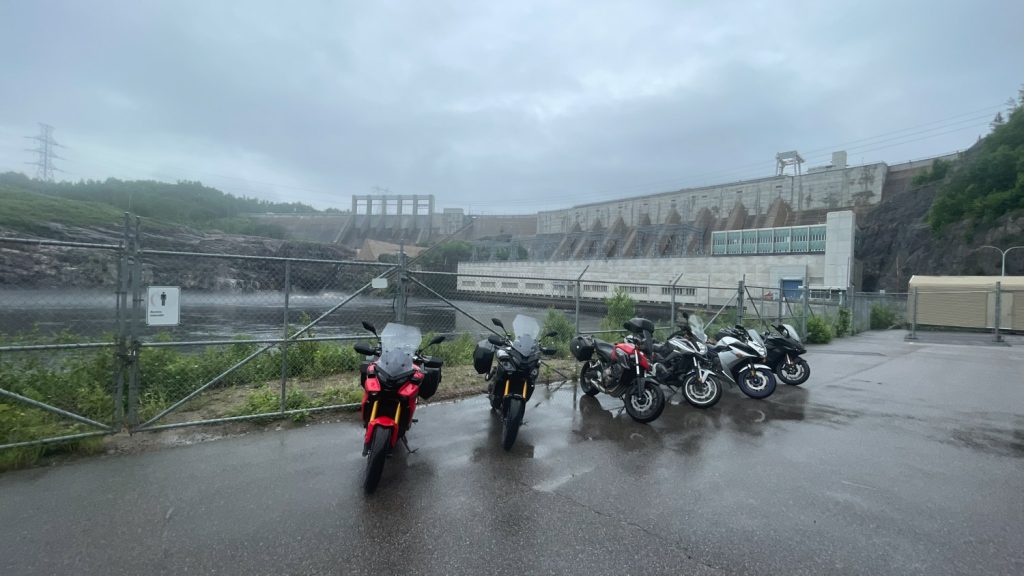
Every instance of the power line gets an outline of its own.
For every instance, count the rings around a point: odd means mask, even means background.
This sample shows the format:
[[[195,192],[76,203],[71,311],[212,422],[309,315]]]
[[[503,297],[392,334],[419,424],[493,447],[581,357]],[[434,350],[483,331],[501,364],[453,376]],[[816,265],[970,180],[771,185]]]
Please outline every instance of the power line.
[[[743,179],[755,179],[771,177],[767,172],[776,164],[767,160],[754,163],[696,174],[683,178],[627,186],[588,193],[559,194],[560,199],[569,201],[582,199],[588,203],[608,202],[640,196],[671,192],[690,187],[701,187],[709,185],[708,179],[722,180],[731,177]],[[839,144],[811,149],[810,153],[826,150],[841,149],[851,144],[862,143],[845,149],[861,155],[866,153],[912,143],[988,124],[988,113],[977,115],[983,111],[990,111],[1002,104],[959,114],[942,119]],[[536,200],[504,200],[501,205],[536,205]],[[826,161],[830,158],[829,154],[808,156],[808,162]],[[471,203],[471,205],[489,205],[493,203]],[[984,124],[979,124],[978,120],[985,120]]]
[[[39,123],[39,133],[35,136],[26,136],[26,138],[37,141],[38,144],[36,148],[26,150],[36,153],[38,157],[36,161],[32,162],[27,162],[27,164],[36,166],[36,179],[46,181],[53,181],[54,177],[54,172],[63,172],[54,166],[54,160],[65,159],[56,154],[55,148],[64,147],[53,139],[53,135],[54,127],[44,123]]]

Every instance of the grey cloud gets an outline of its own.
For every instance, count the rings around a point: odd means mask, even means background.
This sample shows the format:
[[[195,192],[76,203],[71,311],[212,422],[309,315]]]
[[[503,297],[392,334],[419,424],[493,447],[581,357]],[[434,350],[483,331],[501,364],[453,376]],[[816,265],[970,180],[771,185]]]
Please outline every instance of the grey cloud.
[[[1024,44],[1012,23],[1024,20],[1024,8],[1014,3],[819,3],[630,3],[306,2],[297,6],[266,2],[79,3],[70,1],[0,5],[0,62],[8,89],[0,90],[0,169],[18,169],[27,156],[10,143],[40,119],[54,124],[69,149],[66,169],[81,177],[117,176],[198,179],[231,192],[345,207],[349,196],[379,184],[401,193],[437,193],[440,205],[495,211],[552,208],[589,199],[771,173],[773,153],[787,149],[811,150],[940,119],[1003,102],[1024,79],[1018,59]],[[865,146],[850,159],[898,161],[968,146],[983,129],[981,119],[965,130],[875,151]]]

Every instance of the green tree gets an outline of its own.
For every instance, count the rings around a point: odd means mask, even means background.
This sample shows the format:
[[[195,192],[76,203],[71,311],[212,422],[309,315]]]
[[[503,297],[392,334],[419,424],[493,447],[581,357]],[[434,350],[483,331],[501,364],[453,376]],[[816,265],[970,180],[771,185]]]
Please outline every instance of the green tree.
[[[603,330],[616,331],[621,330],[624,322],[636,316],[634,302],[627,292],[621,288],[616,288],[613,294],[604,301],[607,309],[606,315],[601,324]]]
[[[1009,116],[1005,123],[997,126],[970,155],[967,161],[955,169],[942,186],[929,212],[928,220],[934,232],[939,232],[950,224],[966,220],[976,225],[989,224],[1003,214],[1024,209],[1024,108],[1017,107]]]

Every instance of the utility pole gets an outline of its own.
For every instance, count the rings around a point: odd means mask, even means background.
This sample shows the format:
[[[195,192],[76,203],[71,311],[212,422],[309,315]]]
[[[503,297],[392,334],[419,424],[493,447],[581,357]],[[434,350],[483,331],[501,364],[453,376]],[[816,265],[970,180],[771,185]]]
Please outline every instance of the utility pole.
[[[55,148],[64,147],[56,142],[53,137],[54,126],[43,123],[39,123],[39,134],[35,136],[27,136],[28,139],[38,141],[38,147],[26,150],[37,153],[37,160],[28,164],[36,166],[36,179],[46,181],[53,181],[54,177],[54,172],[61,172],[54,165],[54,160],[63,159],[55,153]]]

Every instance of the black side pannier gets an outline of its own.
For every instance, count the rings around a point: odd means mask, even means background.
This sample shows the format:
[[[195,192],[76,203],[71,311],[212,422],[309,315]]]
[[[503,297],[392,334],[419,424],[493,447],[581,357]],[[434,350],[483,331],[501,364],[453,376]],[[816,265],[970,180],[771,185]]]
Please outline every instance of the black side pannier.
[[[589,336],[578,335],[572,338],[570,342],[570,350],[572,354],[577,360],[582,362],[590,360],[594,352],[595,347],[593,338]]]
[[[437,368],[423,368],[424,375],[419,390],[419,396],[425,399],[431,398],[436,392],[441,381],[441,369]]]
[[[473,354],[473,364],[475,369],[478,374],[486,374],[490,372],[493,361],[495,350],[493,345],[485,339],[478,342]]]

